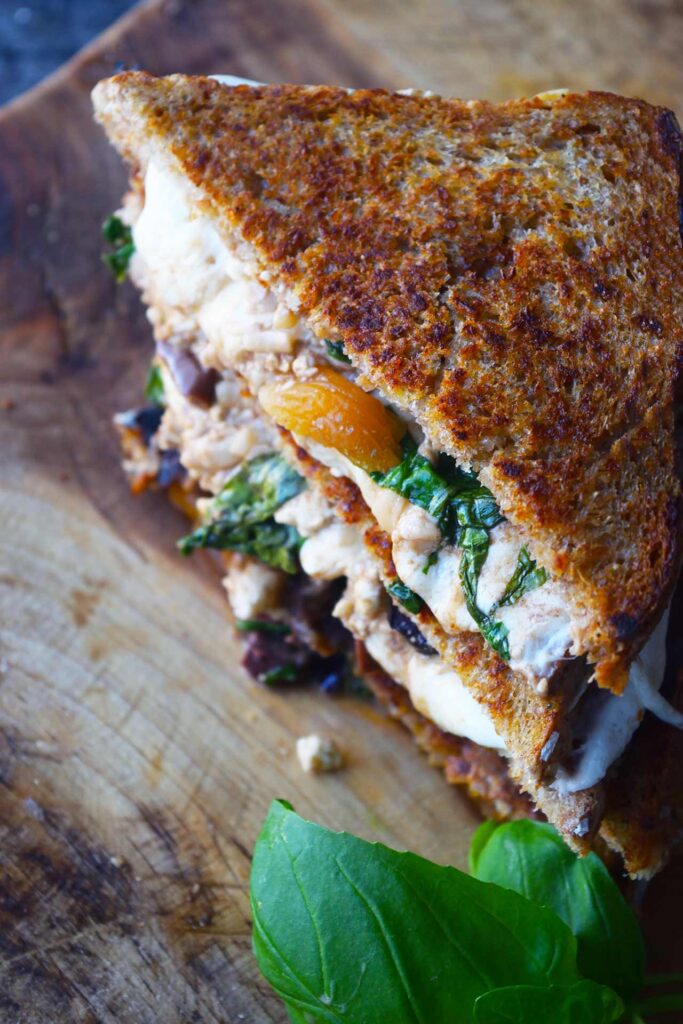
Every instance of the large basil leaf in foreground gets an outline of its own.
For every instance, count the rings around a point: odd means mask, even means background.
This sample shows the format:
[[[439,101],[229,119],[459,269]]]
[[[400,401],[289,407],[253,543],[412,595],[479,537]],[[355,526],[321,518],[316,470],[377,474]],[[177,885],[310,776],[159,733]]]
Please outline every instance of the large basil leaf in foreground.
[[[251,877],[254,949],[262,972],[291,1009],[294,1020],[353,1024],[475,1024],[474,1001],[488,990],[514,985],[569,986],[578,980],[575,939],[564,924],[553,914],[500,887],[479,882],[450,867],[441,867],[410,853],[400,853],[343,833],[334,833],[300,818],[285,803],[273,803],[255,849]]]
[[[491,991],[480,997],[475,1004],[475,1021],[479,1024],[612,1024],[622,1019],[624,1011],[623,1003],[613,990],[589,981],[580,981],[571,986],[563,986],[544,988],[520,985]]]
[[[627,1000],[642,988],[644,971],[644,950],[641,934],[635,918],[601,860],[593,852],[582,858],[575,855],[551,826],[527,821],[504,823],[485,822],[475,833],[470,852],[470,870],[474,877],[512,889],[535,903],[552,909],[569,927],[578,940],[578,966],[582,975],[614,989]]]

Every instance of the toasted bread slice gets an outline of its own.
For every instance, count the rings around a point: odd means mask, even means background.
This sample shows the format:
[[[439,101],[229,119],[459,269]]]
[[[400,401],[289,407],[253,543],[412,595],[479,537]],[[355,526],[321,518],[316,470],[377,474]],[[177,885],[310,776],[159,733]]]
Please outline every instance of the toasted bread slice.
[[[495,105],[422,96],[295,86],[229,87],[208,79],[130,72],[99,84],[94,95],[98,115],[121,152],[137,165],[160,155],[198,189],[197,199],[218,225],[238,234],[280,287],[286,288],[316,332],[338,338],[369,383],[414,415],[436,447],[477,470],[540,563],[570,584],[573,603],[583,622],[584,647],[600,684],[620,691],[631,663],[671,597],[681,553],[681,490],[676,468],[673,403],[683,338],[681,237],[679,228],[680,132],[671,112],[607,93],[557,93]]]

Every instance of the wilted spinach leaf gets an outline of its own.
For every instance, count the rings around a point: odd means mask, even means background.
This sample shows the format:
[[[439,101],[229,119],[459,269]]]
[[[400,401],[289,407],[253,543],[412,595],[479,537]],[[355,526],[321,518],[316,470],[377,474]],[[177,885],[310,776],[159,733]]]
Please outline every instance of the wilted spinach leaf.
[[[211,504],[208,521],[178,542],[182,554],[188,554],[198,548],[211,548],[237,551],[257,558],[265,563],[290,573],[298,571],[298,553],[303,540],[293,526],[276,522],[273,517],[274,512],[303,489],[306,481],[278,454],[266,454],[245,462],[237,473],[231,477]]]
[[[343,343],[340,341],[333,341],[329,339],[325,339],[325,344],[328,355],[332,358],[339,362],[350,364],[351,362],[344,349]]]
[[[237,619],[235,622],[236,629],[241,632],[261,632],[281,635],[285,635],[291,633],[291,627],[283,622],[271,619],[255,619]]]
[[[404,458],[398,465],[384,473],[373,473],[372,477],[379,485],[391,489],[424,510],[435,519],[446,542],[459,546],[463,551],[460,568],[460,579],[469,612],[490,646],[504,659],[509,660],[507,629],[479,607],[476,600],[478,580],[489,549],[489,531],[504,519],[491,492],[479,482],[476,476],[463,470],[447,457],[441,457],[437,468],[418,453],[414,443],[408,434],[403,443]],[[437,558],[430,557],[423,571],[427,572]]]
[[[144,393],[148,401],[157,406],[165,406],[165,396],[163,380],[159,366],[153,363],[149,370],[145,386]]]
[[[415,614],[419,613],[424,603],[421,597],[400,580],[397,579],[386,586],[387,591],[394,597],[409,611]]]
[[[502,622],[496,621],[477,605],[477,590],[479,577],[489,549],[489,534],[484,528],[468,527],[461,533],[462,556],[459,569],[460,580],[467,608],[488,644],[505,660],[509,660],[508,629]]]

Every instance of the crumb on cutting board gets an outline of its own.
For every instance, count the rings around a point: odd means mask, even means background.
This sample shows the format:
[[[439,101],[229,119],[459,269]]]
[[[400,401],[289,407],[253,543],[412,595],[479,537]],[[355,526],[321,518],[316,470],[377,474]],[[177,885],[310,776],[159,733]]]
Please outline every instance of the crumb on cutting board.
[[[303,770],[310,773],[331,772],[339,770],[343,765],[343,756],[334,740],[314,734],[298,738],[296,745],[296,751],[299,762]]]

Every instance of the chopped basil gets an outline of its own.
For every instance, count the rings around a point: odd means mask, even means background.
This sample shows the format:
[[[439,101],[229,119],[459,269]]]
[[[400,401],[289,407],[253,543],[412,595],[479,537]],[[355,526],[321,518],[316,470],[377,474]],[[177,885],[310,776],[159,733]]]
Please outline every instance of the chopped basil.
[[[325,345],[329,356],[335,360],[343,363],[350,364],[351,362],[350,358],[346,355],[342,341],[333,341],[329,339],[325,339]]]
[[[516,568],[500,600],[496,603],[496,607],[509,606],[516,604],[525,594],[543,585],[548,580],[548,574],[543,567],[538,567],[536,561],[530,557],[526,547],[522,547],[519,552]]]
[[[306,482],[279,453],[269,453],[254,458],[245,462],[237,473],[230,478],[213,502],[214,509],[219,512],[221,519],[235,524],[260,523],[272,515],[284,504],[303,490]]]
[[[462,531],[460,541],[463,552],[459,569],[461,585],[468,610],[488,644],[507,662],[510,657],[509,646],[507,641],[508,629],[503,623],[494,620],[479,607],[476,599],[479,576],[489,550],[489,534],[484,528],[467,528]]]
[[[299,569],[298,553],[303,541],[294,527],[288,525],[276,523],[272,518],[262,523],[234,526],[219,520],[200,527],[179,541],[179,547],[182,554],[187,555],[198,548],[209,548],[221,550],[232,550],[255,558],[266,564],[294,575]]]
[[[112,215],[103,223],[102,232],[104,239],[112,246],[111,250],[103,254],[102,259],[112,272],[117,282],[121,282],[125,279],[130,260],[135,250],[131,229],[117,215]]]
[[[295,665],[291,664],[286,664],[272,669],[266,672],[260,677],[259,681],[267,685],[275,685],[279,683],[283,683],[295,682],[298,676],[298,671]]]
[[[455,544],[460,544],[459,536],[464,527],[475,527],[490,530],[504,519],[491,492],[479,482],[476,476],[461,469],[450,459],[442,458],[438,470],[426,458],[418,453],[414,442],[408,434],[403,442],[404,458],[399,464],[385,473],[371,473],[373,480],[381,486],[391,489],[430,514],[437,522],[446,541]]]
[[[439,548],[429,554],[428,558],[426,560],[422,570],[423,574],[427,574],[433,566],[437,563],[439,554]]]
[[[291,633],[291,628],[285,623],[273,620],[259,619],[237,619],[235,622],[236,629],[242,632],[262,632],[274,634],[285,635]]]
[[[387,585],[387,591],[394,597],[409,611],[415,614],[419,613],[424,603],[422,598],[401,581],[398,579]]]
[[[293,526],[276,522],[273,517],[274,512],[303,489],[306,481],[278,454],[266,454],[245,462],[240,469],[226,484],[211,504],[207,522],[177,542],[181,552],[186,555],[198,548],[213,548],[221,550],[232,550],[255,557],[267,564],[293,574],[299,569],[298,554],[303,540]]]
[[[430,514],[436,521],[446,542],[462,548],[463,553],[460,566],[460,579],[468,610],[488,644],[505,660],[509,660],[508,630],[503,624],[493,619],[492,614],[498,607],[515,603],[525,594],[544,583],[548,578],[548,573],[531,558],[525,548],[521,548],[516,569],[500,601],[486,613],[477,604],[478,580],[490,547],[489,532],[504,519],[491,491],[480,483],[476,476],[461,469],[450,457],[441,455],[436,466],[418,453],[414,442],[408,434],[403,442],[404,458],[399,464],[385,473],[371,473],[375,482],[394,491]],[[422,570],[426,575],[437,560],[439,552],[430,553]]]
[[[165,406],[165,396],[163,380],[159,366],[153,363],[149,370],[144,391],[145,397],[153,404],[157,406]]]

